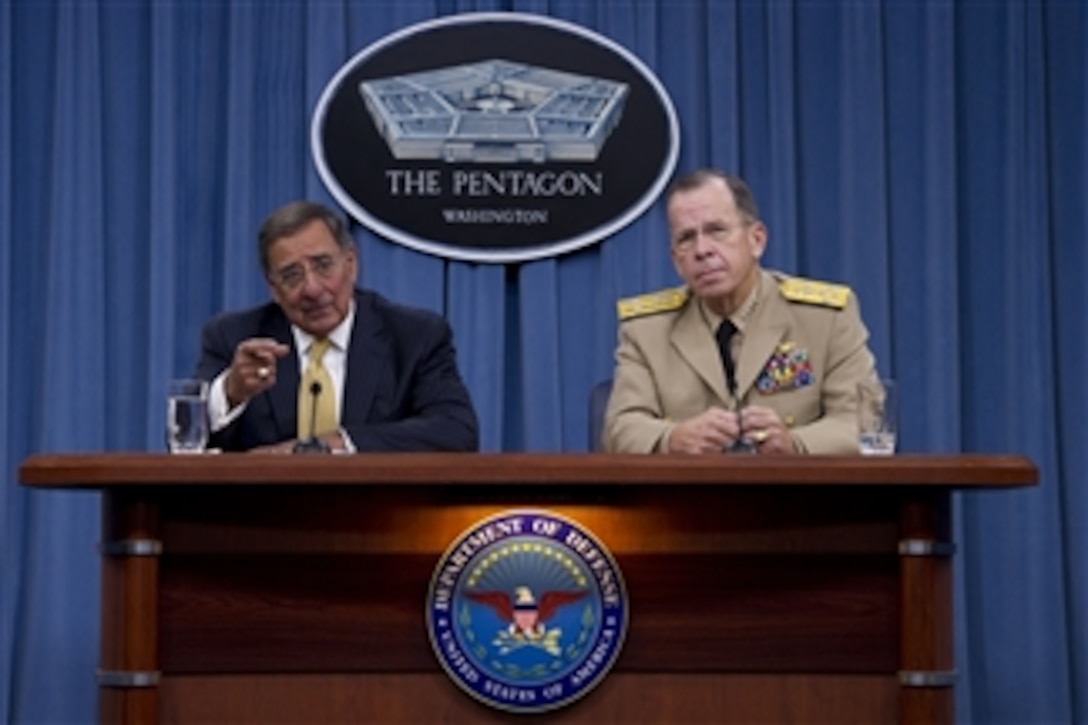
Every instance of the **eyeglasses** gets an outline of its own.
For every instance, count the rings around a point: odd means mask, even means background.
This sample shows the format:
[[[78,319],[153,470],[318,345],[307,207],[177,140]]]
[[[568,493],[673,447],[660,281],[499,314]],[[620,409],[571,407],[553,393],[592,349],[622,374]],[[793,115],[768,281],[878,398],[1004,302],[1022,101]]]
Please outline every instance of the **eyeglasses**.
[[[307,268],[320,279],[329,280],[336,272],[344,255],[323,254],[309,258],[307,266],[302,263],[294,263],[272,274],[273,281],[280,287],[288,291],[295,291],[304,285],[307,277]]]

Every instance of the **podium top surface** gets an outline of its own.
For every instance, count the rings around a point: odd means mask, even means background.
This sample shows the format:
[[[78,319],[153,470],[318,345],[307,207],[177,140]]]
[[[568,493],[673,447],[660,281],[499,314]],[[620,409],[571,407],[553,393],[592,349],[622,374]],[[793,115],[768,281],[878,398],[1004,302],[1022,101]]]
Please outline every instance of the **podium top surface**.
[[[216,485],[266,485],[471,486],[533,484],[628,486],[852,485],[929,486],[962,489],[996,489],[1035,485],[1039,472],[1029,458],[1009,455],[782,456],[707,455],[703,456],[521,453],[396,453],[344,455],[279,455],[225,454],[179,455],[140,453],[109,453],[105,454],[41,454],[28,457],[19,468],[19,482],[35,488],[98,489],[133,486]]]

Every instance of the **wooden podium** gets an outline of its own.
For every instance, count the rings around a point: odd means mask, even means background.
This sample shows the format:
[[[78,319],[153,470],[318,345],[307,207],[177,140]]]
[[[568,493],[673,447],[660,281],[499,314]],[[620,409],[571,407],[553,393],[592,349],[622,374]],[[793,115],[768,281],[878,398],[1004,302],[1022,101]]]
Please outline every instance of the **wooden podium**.
[[[993,490],[1034,484],[1038,473],[1028,459],[1000,456],[798,457],[794,458],[512,454],[400,454],[347,456],[125,455],[33,456],[19,469],[22,483],[41,488],[103,490],[101,719],[108,723],[203,722],[510,722],[516,716],[484,706],[460,690],[443,672],[427,638],[424,611],[432,571],[449,544],[478,520],[510,508],[544,508],[562,514],[594,532],[615,557],[626,581],[631,617],[626,643],[612,672],[585,698],[542,717],[549,723],[860,722],[951,723],[953,718],[950,492]]]

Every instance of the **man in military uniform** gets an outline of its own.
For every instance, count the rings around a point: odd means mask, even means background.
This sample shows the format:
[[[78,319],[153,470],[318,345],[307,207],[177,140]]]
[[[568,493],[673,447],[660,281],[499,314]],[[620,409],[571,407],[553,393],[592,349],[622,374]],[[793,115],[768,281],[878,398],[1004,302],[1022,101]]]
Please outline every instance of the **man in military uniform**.
[[[867,346],[868,333],[861,320],[857,301],[848,287],[790,277],[760,268],[759,260],[766,247],[767,231],[745,182],[714,170],[699,170],[678,179],[668,190],[667,205],[672,260],[685,286],[619,301],[620,326],[613,386],[605,418],[604,446],[612,452],[676,452],[701,453],[743,448],[762,454],[823,453],[857,453],[856,390],[858,383],[876,379],[874,358]]]

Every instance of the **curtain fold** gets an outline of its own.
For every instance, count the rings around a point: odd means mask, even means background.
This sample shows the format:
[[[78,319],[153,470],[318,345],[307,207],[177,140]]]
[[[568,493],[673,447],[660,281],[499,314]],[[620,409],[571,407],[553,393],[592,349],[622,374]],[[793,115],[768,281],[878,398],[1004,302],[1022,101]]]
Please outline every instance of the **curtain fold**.
[[[1042,484],[1032,490],[956,497],[957,718],[965,723],[1088,722],[1088,380],[1088,250],[1088,7],[1062,0],[820,2],[717,0],[292,0],[234,3],[131,0],[0,0],[0,501],[3,529],[0,533],[0,720],[16,723],[87,722],[95,717],[98,610],[98,495],[35,492],[17,485],[17,466],[31,452],[163,450],[163,385],[196,365],[201,323],[220,311],[263,302],[268,294],[256,257],[256,229],[267,212],[294,198],[332,202],[311,161],[310,116],[335,71],[371,43],[410,24],[458,12],[515,10],[576,22],[628,49],[658,76],[676,106],[681,134],[680,170],[716,165],[748,179],[770,230],[766,266],[850,284],[861,303],[881,372],[896,377],[903,394],[901,442],[904,452],[998,452],[1028,455],[1040,468]],[[451,320],[459,362],[478,411],[484,451],[585,451],[588,444],[588,393],[612,373],[617,299],[677,284],[660,200],[633,223],[597,244],[553,259],[501,266],[449,261],[398,246],[355,224],[363,284],[395,300],[435,310]]]

